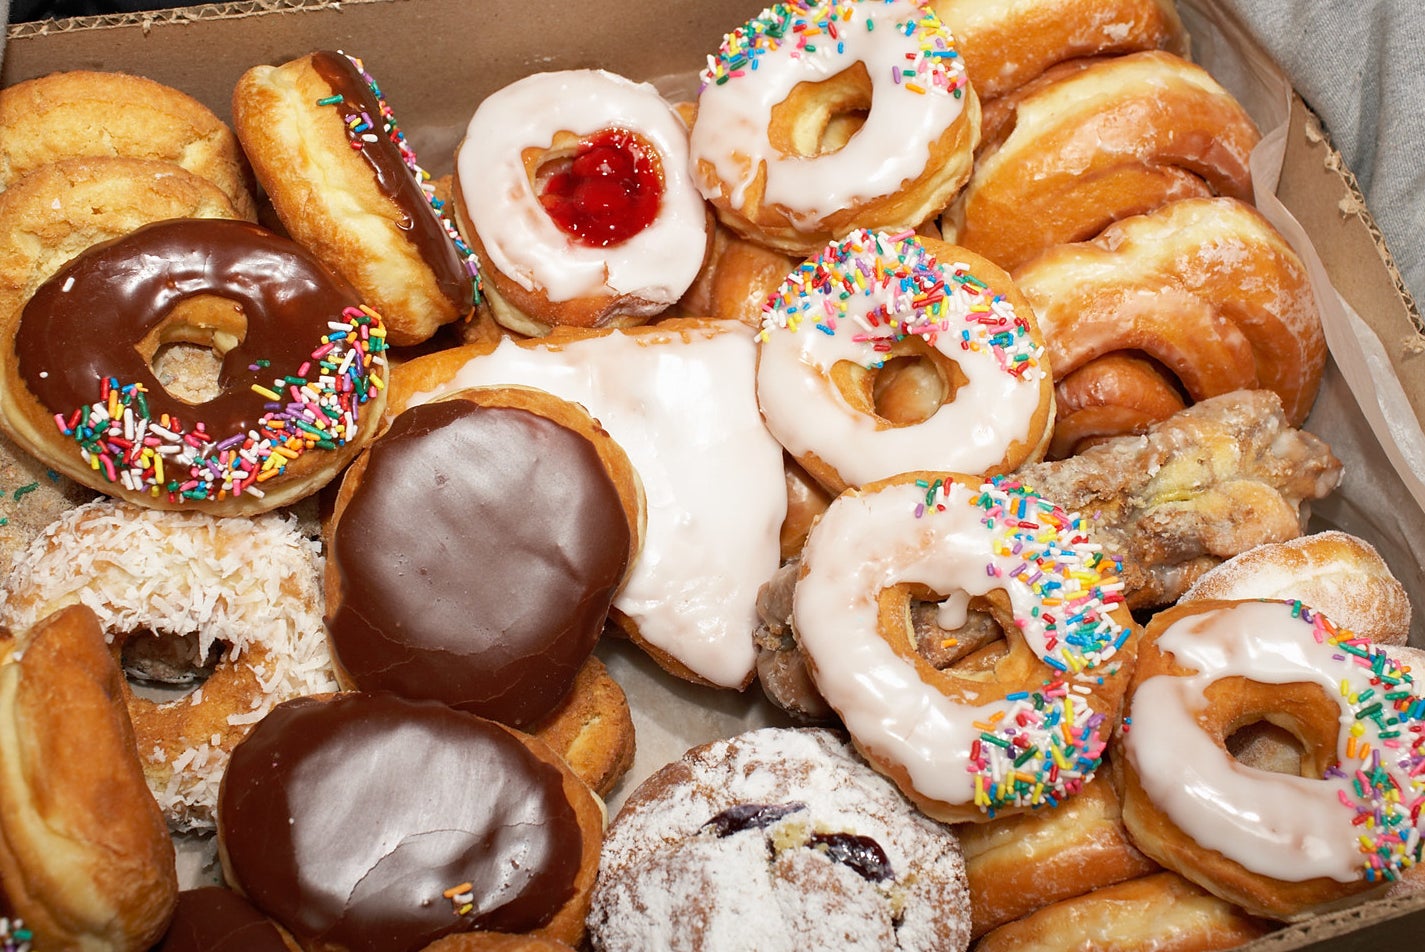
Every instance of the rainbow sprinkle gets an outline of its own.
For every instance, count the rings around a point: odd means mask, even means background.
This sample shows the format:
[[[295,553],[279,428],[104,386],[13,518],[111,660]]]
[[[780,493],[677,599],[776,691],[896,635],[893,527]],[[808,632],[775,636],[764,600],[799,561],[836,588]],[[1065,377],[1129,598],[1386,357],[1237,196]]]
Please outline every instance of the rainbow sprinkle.
[[[31,952],[32,946],[33,933],[25,927],[22,919],[0,917],[0,952]]]
[[[807,324],[826,334],[836,334],[843,320],[853,325],[853,340],[868,345],[868,367],[879,368],[896,343],[915,334],[934,347],[942,335],[951,335],[953,345],[964,351],[990,351],[1005,373],[1027,380],[1038,380],[1045,366],[1043,344],[1036,342],[1027,321],[1005,298],[972,274],[967,264],[939,262],[912,232],[895,235],[858,229],[796,268],[763,305],[763,321],[758,338],[765,341],[775,330],[795,331]],[[862,314],[858,305],[870,302],[871,308]]]
[[[774,5],[725,36],[716,54],[709,55],[707,65],[700,74],[701,86],[721,85],[757,70],[759,58],[788,46],[791,57],[848,56],[846,39],[856,31],[871,33],[879,24],[918,41],[919,52],[905,62],[891,65],[891,80],[916,94],[934,92],[962,98],[967,82],[963,59],[955,48],[953,39],[936,14],[921,3],[905,3],[900,0],[798,0]],[[893,8],[894,22],[876,16],[877,8]]]
[[[155,419],[150,416],[144,384],[122,384],[111,376],[100,381],[98,401],[54,419],[60,431],[79,445],[83,460],[111,483],[173,503],[210,502],[244,494],[264,496],[259,484],[284,473],[289,464],[311,450],[333,450],[354,439],[359,429],[360,407],[385,385],[381,373],[385,366],[385,330],[379,315],[368,307],[347,307],[339,320],[332,320],[306,362],[293,374],[275,377],[270,387],[254,384],[252,389],[267,400],[256,426],[246,433],[213,435],[199,421],[191,425],[166,413]],[[250,369],[257,370],[267,362],[261,360]]]
[[[467,915],[473,911],[474,905],[473,884],[467,881],[456,886],[451,887],[443,891],[442,896],[451,902],[453,914],[460,916]]]

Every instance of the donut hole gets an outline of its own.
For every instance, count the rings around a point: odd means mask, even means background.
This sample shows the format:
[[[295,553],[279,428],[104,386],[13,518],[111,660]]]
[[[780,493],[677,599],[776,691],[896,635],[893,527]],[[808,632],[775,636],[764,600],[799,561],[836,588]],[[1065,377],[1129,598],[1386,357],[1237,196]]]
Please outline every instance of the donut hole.
[[[191,693],[203,685],[214,672],[223,655],[224,644],[214,641],[205,654],[201,649],[197,633],[183,634],[160,633],[146,627],[118,638],[121,668],[132,690],[155,699],[166,700]]]
[[[1270,772],[1301,776],[1305,749],[1301,740],[1289,730],[1264,719],[1241,725],[1225,738],[1225,745],[1232,758],[1247,767]]]
[[[1233,760],[1248,768],[1319,779],[1336,759],[1336,743],[1340,725],[1340,708],[1323,686],[1311,683],[1265,684],[1238,677],[1226,677],[1211,683],[1204,692],[1205,707],[1198,720]]]
[[[850,361],[840,361],[831,368],[831,380],[851,405],[862,412],[873,415],[893,427],[913,426],[926,421],[942,406],[953,401],[957,392],[968,380],[954,361],[929,345],[919,335],[911,335],[894,343],[880,367],[869,368]]]
[[[239,304],[216,295],[199,295],[180,302],[137,343],[136,348],[146,361],[155,378],[174,399],[192,405],[198,405],[214,399],[223,392],[222,377],[223,359],[228,352],[241,343],[247,331],[247,320]]]
[[[811,158],[835,152],[844,147],[864,125],[871,109],[872,87],[870,76],[864,64],[858,62],[839,73],[824,80],[799,82],[784,100],[773,107],[769,124],[769,140],[774,149],[785,155]]]

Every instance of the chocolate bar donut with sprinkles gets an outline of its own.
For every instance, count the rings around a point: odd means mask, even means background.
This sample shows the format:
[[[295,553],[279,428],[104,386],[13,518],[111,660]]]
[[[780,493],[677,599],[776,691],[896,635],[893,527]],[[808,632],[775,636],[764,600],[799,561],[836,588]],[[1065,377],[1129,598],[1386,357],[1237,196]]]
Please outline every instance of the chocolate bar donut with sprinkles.
[[[983,821],[1002,815],[1052,807],[1079,792],[1095,774],[1118,719],[1131,671],[1138,630],[1122,602],[1118,563],[1090,538],[1085,522],[1010,477],[982,480],[950,473],[907,473],[844,493],[832,502],[808,536],[793,597],[792,623],[816,688],[842,719],[856,747],[929,815],[947,822]],[[970,606],[988,611],[1005,632],[1008,654],[989,671],[935,670],[914,648],[909,609],[912,598],[965,598]]]

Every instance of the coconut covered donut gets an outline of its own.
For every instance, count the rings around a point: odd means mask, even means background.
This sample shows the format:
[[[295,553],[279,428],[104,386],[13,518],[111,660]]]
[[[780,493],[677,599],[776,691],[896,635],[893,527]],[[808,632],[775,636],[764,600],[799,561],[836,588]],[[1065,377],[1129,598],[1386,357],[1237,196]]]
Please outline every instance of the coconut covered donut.
[[[82,603],[96,613],[116,655],[135,634],[151,632],[166,640],[195,634],[197,659],[222,651],[213,673],[191,695],[162,703],[135,695],[125,682],[123,687],[145,776],[170,825],[176,829],[211,829],[219,784],[230,751],[247,730],[277,703],[291,696],[335,689],[322,621],[321,562],[317,543],[302,532],[294,517],[273,513],[251,518],[217,518],[198,513],[160,512],[112,500],[99,500],[68,511],[30,546],[3,583],[7,598],[0,612],[0,623],[19,630],[63,606]]]
[[[688,290],[702,267],[711,240],[710,215],[688,175],[687,127],[654,87],[601,70],[572,70],[530,75],[488,96],[474,112],[456,154],[456,214],[461,229],[484,263],[492,312],[502,326],[537,337],[557,326],[593,327],[637,325],[669,308]]]
[[[858,749],[930,815],[949,821],[985,821],[999,815],[1051,807],[1076,793],[1094,776],[1117,720],[1129,677],[1137,630],[1123,605],[1117,565],[1090,538],[1085,522],[1011,479],[982,480],[949,474],[908,473],[843,494],[828,507],[806,541],[793,599],[792,624],[817,689],[844,722]],[[914,649],[909,607],[912,596],[933,600],[969,596],[965,606],[988,609],[1005,633],[1009,651],[984,672],[937,671]]]
[[[1196,600],[1155,615],[1143,635],[1118,766],[1125,824],[1138,847],[1163,865],[1258,916],[1294,920],[1344,904],[1357,895],[1397,879],[1422,859],[1422,819],[1417,807],[1425,787],[1425,696],[1407,665],[1308,608],[1293,602]],[[1304,745],[1300,777],[1248,768],[1230,757],[1224,740],[1238,725],[1264,720],[1286,729]]]
[[[386,320],[393,344],[415,344],[430,338],[440,326],[469,316],[478,297],[474,260],[450,221],[432,205],[434,190],[379,87],[358,57],[323,49],[279,66],[257,65],[241,76],[233,91],[233,126],[279,219],[290,234],[348,280]]]
[[[979,139],[980,103],[966,76],[956,41],[926,4],[912,0],[799,0],[771,7],[727,35],[703,71],[689,143],[694,180],[726,226],[758,242],[795,255],[806,255],[856,228],[896,231],[917,226],[939,214],[970,176],[972,152]]]
[[[770,431],[811,475],[833,492],[913,470],[940,470],[980,474],[1002,474],[1043,457],[1052,423],[1052,384],[1034,311],[1005,272],[983,258],[932,238],[856,231],[798,267],[766,302],[758,352],[757,398]],[[879,372],[903,360],[932,366],[935,386],[915,390],[925,409],[877,405]]]
[[[245,221],[190,219],[158,221],[85,250],[42,284],[16,313],[0,316],[0,331],[8,331],[15,344],[0,366],[0,406],[5,426],[22,446],[58,471],[96,490],[153,508],[196,509],[220,515],[252,514],[297,501],[324,485],[372,437],[384,402],[385,332],[379,315],[361,302],[354,288],[293,242]],[[163,385],[154,367],[159,346],[175,341],[209,347],[222,360],[214,393],[187,400]]]
[[[923,816],[888,782],[865,764],[839,733],[826,730],[764,728],[696,747],[649,777],[628,799],[606,835],[589,920],[591,945],[602,952],[630,952],[655,948],[704,951],[752,949],[965,950],[969,939],[964,865],[953,831]]]

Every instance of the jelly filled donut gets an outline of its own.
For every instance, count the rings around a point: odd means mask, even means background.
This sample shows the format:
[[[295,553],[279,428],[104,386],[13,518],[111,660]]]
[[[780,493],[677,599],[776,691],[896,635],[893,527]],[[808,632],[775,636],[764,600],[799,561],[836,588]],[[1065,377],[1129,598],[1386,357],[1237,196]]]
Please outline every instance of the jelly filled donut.
[[[1425,696],[1408,668],[1383,649],[1333,625],[1325,616],[1295,602],[1197,600],[1157,614],[1144,632],[1127,715],[1119,767],[1124,821],[1137,846],[1165,866],[1252,913],[1275,919],[1298,919],[1342,904],[1352,897],[1393,880],[1421,861],[1424,820],[1417,809],[1425,786]],[[1264,720],[1288,730],[1304,745],[1300,777],[1251,768],[1231,758],[1224,741],[1239,725]]]
[[[556,326],[597,327],[640,324],[675,304],[699,274],[711,241],[710,215],[688,175],[687,128],[655,88],[602,70],[572,70],[531,75],[491,94],[476,109],[456,153],[455,210],[460,229],[482,259],[492,313],[502,326],[534,337]]]
[[[301,698],[282,704],[265,717],[236,749],[224,779],[219,805],[219,854],[227,881],[290,932],[304,950],[416,951],[445,936],[477,930],[535,934],[577,945],[582,937],[602,834],[603,810],[585,785],[539,741],[493,722],[432,701],[408,701],[387,693],[348,692],[324,698]]]
[[[811,475],[834,492],[912,470],[941,470],[979,474],[1004,473],[1041,458],[1048,444],[1053,405],[1052,385],[1034,312],[1005,272],[981,257],[928,237],[855,231],[794,270],[765,305],[757,368],[757,397],[770,431]],[[877,373],[902,358],[930,362],[940,387],[918,421],[876,406]]]
[[[641,485],[625,453],[582,407],[531,387],[464,390],[403,411],[346,473],[327,532],[327,630],[340,681],[348,688],[432,699],[515,727],[528,728],[549,714],[567,695],[603,629],[611,604],[640,548],[644,517]]]
[[[1116,566],[1089,537],[1083,521],[1009,478],[983,482],[949,474],[909,473],[844,493],[833,501],[809,534],[793,596],[793,627],[817,689],[841,717],[858,749],[931,816],[948,821],[982,821],[1004,814],[1051,806],[1078,792],[1095,773],[1118,716],[1131,667],[1136,632],[1123,602]],[[914,648],[909,609],[911,598],[970,595],[970,606],[988,609],[1004,630],[1010,650],[986,672],[937,671]]]
[[[220,515],[254,514],[294,502],[320,489],[350,460],[373,433],[384,403],[385,331],[379,315],[364,304],[354,289],[297,244],[254,225],[230,220],[174,219],[148,225],[89,249],[54,274],[14,314],[0,314],[0,334],[15,342],[0,364],[0,409],[5,427],[24,448],[76,482],[141,505],[161,509],[189,509]],[[208,347],[223,360],[215,397],[190,403],[167,390],[154,373],[153,357],[162,345],[178,340]]]
[[[233,92],[233,126],[279,219],[290,234],[348,280],[386,320],[393,344],[404,345],[426,341],[441,325],[468,317],[476,303],[475,263],[450,221],[433,206],[429,180],[379,88],[358,58],[325,49],[278,66],[258,65],[241,76]]]
[[[955,43],[933,12],[916,0],[801,0],[773,6],[726,36],[702,73],[695,118],[690,133],[690,153],[695,182],[725,225],[769,247],[804,256],[855,228],[897,230],[916,227],[942,210],[970,176],[972,152],[979,138],[980,109]]]

